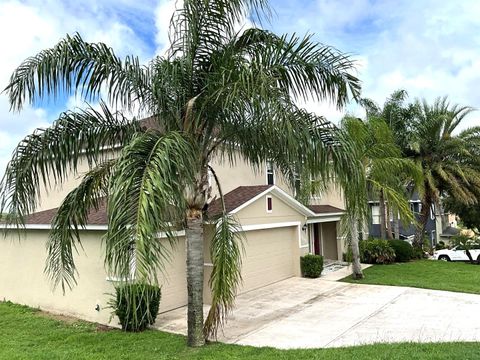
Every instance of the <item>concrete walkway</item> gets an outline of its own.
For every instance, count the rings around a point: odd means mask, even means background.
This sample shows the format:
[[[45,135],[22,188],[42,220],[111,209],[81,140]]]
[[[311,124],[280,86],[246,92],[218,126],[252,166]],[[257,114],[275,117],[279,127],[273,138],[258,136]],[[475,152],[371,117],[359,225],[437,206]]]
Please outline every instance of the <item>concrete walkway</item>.
[[[347,275],[350,270],[346,268],[318,279],[291,278],[241,295],[237,298],[237,306],[218,341],[257,346],[269,346],[279,348],[314,348],[348,346],[371,343],[412,341],[418,342],[469,341],[480,341],[480,295],[476,295],[402,287],[349,284],[334,281]],[[186,308],[181,308],[158,316],[156,326],[162,330],[186,334]]]

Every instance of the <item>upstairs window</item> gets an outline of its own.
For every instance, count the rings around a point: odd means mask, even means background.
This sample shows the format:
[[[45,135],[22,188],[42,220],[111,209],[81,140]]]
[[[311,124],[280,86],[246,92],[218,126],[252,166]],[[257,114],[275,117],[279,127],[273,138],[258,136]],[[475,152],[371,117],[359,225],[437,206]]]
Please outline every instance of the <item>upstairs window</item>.
[[[372,213],[372,224],[380,224],[380,206],[376,205],[372,205],[371,209]]]
[[[300,193],[301,187],[301,180],[300,175],[296,172],[294,172],[294,195],[296,196]]]
[[[274,185],[275,183],[275,176],[273,163],[270,161],[268,161],[266,166],[266,170],[267,184],[270,185]]]

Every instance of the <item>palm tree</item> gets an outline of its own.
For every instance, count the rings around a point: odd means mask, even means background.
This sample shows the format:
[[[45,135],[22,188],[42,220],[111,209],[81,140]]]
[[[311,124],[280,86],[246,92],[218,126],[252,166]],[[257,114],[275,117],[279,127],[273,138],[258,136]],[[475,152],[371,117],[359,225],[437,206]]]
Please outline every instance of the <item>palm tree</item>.
[[[404,90],[399,89],[393,92],[387,99],[382,108],[371,99],[361,99],[361,103],[366,111],[368,140],[366,157],[373,161],[388,161],[389,171],[381,167],[379,172],[370,174],[370,181],[375,177],[382,176],[375,181],[376,185],[371,184],[370,189],[374,190],[370,196],[379,199],[380,215],[380,238],[393,238],[390,216],[393,215],[395,237],[399,238],[400,221],[399,216],[405,220],[411,219],[411,213],[408,209],[408,188],[417,187],[421,190],[422,175],[420,169],[409,159],[405,157],[404,150],[408,143],[407,130],[416,113],[415,107],[411,104],[404,104],[409,94]],[[399,209],[400,204],[386,201],[386,194],[389,190],[394,192],[396,198],[401,199],[401,205],[403,209]]]
[[[7,221],[21,227],[24,215],[36,211],[40,186],[49,187],[64,180],[69,172],[76,172],[79,159],[86,157],[91,168],[82,181],[63,201],[54,220],[48,247],[47,271],[55,284],[70,287],[75,285],[76,273],[73,253],[81,244],[78,229],[85,225],[88,210],[96,207],[107,196],[108,230],[105,237],[105,262],[107,271],[129,282],[132,257],[136,260],[135,279],[153,283],[169,254],[165,246],[155,240],[155,234],[162,230],[174,242],[174,230],[184,227],[187,247],[188,319],[188,343],[192,346],[203,346],[206,336],[213,336],[233,306],[236,292],[240,283],[241,245],[233,228],[235,224],[225,211],[218,221],[211,248],[213,267],[210,283],[212,291],[212,306],[205,322],[203,318],[203,235],[204,218],[212,190],[208,184],[209,163],[214,155],[232,159],[236,153],[257,169],[267,160],[273,161],[284,173],[301,164],[313,175],[327,180],[334,172],[340,184],[346,187],[347,207],[353,214],[356,210],[359,196],[354,190],[362,180],[354,151],[342,136],[338,136],[326,120],[297,107],[294,102],[300,98],[334,101],[341,108],[351,95],[358,99],[360,88],[359,80],[351,74],[355,65],[349,57],[330,47],[313,42],[311,37],[279,36],[258,28],[237,32],[246,15],[267,16],[270,10],[266,0],[186,0],[172,18],[170,31],[171,45],[166,57],[157,56],[146,65],[141,65],[137,57],[129,56],[122,60],[106,45],[85,42],[78,34],[64,38],[55,46],[27,59],[15,70],[6,89],[13,110],[21,110],[24,104],[72,92],[78,93],[87,101],[100,101],[101,109],[88,108],[63,113],[50,127],[27,136],[16,148],[1,185],[2,209],[9,209]],[[119,150],[119,156],[112,161],[105,150],[109,146]],[[148,117],[149,126],[135,120]],[[136,113],[136,118],[128,120],[127,113]]]
[[[421,178],[421,173],[416,165],[412,160],[403,158],[401,150],[396,146],[394,136],[383,116],[376,116],[371,111],[367,111],[367,118],[364,122],[360,119],[348,116],[342,120],[342,128],[355,143],[362,160],[365,173],[366,191],[370,199],[374,198],[379,199],[380,207],[381,238],[386,238],[386,224],[387,208],[394,212],[399,214],[403,221],[413,221],[413,215],[409,207],[408,199],[406,195],[406,184],[410,181],[417,183]],[[365,200],[364,207],[368,210],[368,202]],[[362,228],[366,224],[361,224]]]
[[[422,247],[427,222],[432,206],[440,207],[440,200],[443,195],[448,195],[465,204],[475,203],[476,196],[480,190],[480,159],[479,155],[480,131],[479,127],[470,128],[455,134],[456,129],[462,122],[474,109],[470,107],[451,104],[446,97],[436,98],[432,106],[425,99],[416,101],[417,116],[413,120],[407,133],[409,145],[405,154],[417,162],[421,167],[424,179],[423,183],[422,208],[414,242],[415,246]]]

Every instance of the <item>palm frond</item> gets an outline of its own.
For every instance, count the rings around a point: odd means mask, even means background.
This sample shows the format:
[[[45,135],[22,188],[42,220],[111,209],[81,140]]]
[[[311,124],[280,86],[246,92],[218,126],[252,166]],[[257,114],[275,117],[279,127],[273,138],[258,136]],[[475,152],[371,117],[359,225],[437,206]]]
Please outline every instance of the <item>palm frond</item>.
[[[85,158],[91,167],[111,156],[111,149],[126,144],[139,129],[138,124],[128,120],[118,113],[112,114],[103,103],[100,112],[92,108],[64,113],[48,129],[38,129],[31,135],[22,140],[14,151],[3,178],[0,184],[0,192],[2,201],[0,205],[0,212],[8,211],[7,222],[19,226],[23,225],[23,217],[35,211],[39,200],[41,185],[48,189],[76,173],[80,162]]]
[[[106,267],[110,273],[122,279],[131,279],[131,261],[135,261],[135,278],[150,283],[157,283],[157,272],[163,270],[165,262],[169,259],[169,248],[157,238],[160,231],[164,233],[172,246],[176,240],[175,231],[181,229],[184,223],[186,207],[184,193],[185,189],[193,184],[195,171],[195,151],[190,142],[179,133],[171,132],[165,135],[153,130],[137,136],[123,149],[113,173],[109,188],[108,211],[109,228],[105,237],[106,249]]]
[[[58,210],[52,221],[52,229],[49,235],[49,239],[46,245],[47,251],[47,257],[45,271],[52,281],[54,288],[60,284],[64,293],[67,285],[70,289],[76,284],[76,269],[74,259],[74,251],[78,253],[77,245],[81,245],[80,230],[86,226],[90,211],[99,209],[100,205],[106,201],[109,179],[116,160],[110,160],[99,165],[85,174],[80,184],[66,196]]]
[[[44,50],[36,55],[25,60],[14,72],[6,89],[12,109],[20,111],[25,103],[35,104],[36,101],[51,97],[55,98],[66,93],[78,92],[87,100],[97,100],[102,90],[106,89],[109,101],[122,107],[131,108],[134,104],[145,107],[151,98],[150,75],[148,69],[141,66],[137,57],[128,57],[123,61],[106,45],[102,43],[89,43],[84,41],[78,33],[72,36],[68,35],[52,48]]]
[[[204,1],[186,0],[181,7],[177,9],[171,20],[170,29],[170,36],[171,46],[169,56],[172,57],[180,54],[191,60],[192,64],[192,69],[204,66],[213,51],[215,51],[229,39],[236,31],[236,29],[247,16],[254,14],[255,18],[250,17],[254,22],[256,17],[260,22],[264,17],[269,18],[270,14],[270,8],[267,0],[210,0]]]
[[[355,99],[359,99],[360,89],[360,81],[352,74],[356,64],[348,55],[344,54],[333,48],[312,41],[311,36],[299,37],[295,35],[291,36],[278,36],[265,30],[257,29],[248,29],[240,36],[234,39],[220,51],[212,57],[213,69],[209,74],[211,78],[208,85],[213,89],[208,92],[215,103],[219,102],[224,106],[233,102],[240,98],[249,99],[254,96],[265,101],[274,96],[280,96],[306,99],[311,98],[320,101],[326,100],[336,104],[339,108],[346,104],[350,95]],[[226,64],[233,65],[226,68]]]
[[[236,295],[242,280],[241,274],[242,256],[244,252],[243,243],[244,235],[238,222],[232,217],[224,213],[217,221],[215,225],[215,230],[211,241],[210,252],[213,265],[212,272],[209,280],[209,284],[212,292],[212,299],[211,306],[204,325],[204,334],[208,337],[216,338],[218,328],[225,324],[227,316],[234,307]]]

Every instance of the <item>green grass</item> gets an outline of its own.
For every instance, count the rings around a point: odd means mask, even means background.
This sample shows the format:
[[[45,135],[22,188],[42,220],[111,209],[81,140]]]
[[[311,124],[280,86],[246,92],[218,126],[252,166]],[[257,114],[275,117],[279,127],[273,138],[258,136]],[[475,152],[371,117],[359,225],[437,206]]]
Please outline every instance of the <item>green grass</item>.
[[[77,359],[221,359],[333,359],[338,360],[349,359],[480,359],[480,343],[457,343],[423,344],[408,343],[394,344],[383,344],[333,349],[291,350],[286,351],[269,348],[258,348],[214,343],[199,349],[188,348],[184,337],[157,331],[147,331],[143,333],[124,333],[118,330],[98,331],[95,324],[80,321],[69,324],[43,315],[34,309],[9,303],[0,303],[0,359],[66,359],[70,360]]]
[[[342,279],[341,281],[354,283],[405,286],[421,288],[480,294],[480,266],[461,262],[450,262],[425,260],[403,263],[397,263],[389,265],[375,265],[364,270],[365,279],[359,280],[354,280],[349,277]]]

